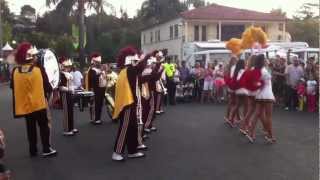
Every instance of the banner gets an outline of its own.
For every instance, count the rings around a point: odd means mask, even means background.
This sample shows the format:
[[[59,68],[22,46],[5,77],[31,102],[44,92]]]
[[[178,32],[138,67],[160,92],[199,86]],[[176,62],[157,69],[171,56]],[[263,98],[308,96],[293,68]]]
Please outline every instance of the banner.
[[[79,35],[80,37],[79,27],[77,25],[73,24],[72,27],[72,31],[73,45],[75,49],[78,49],[79,47]],[[86,37],[86,31],[84,31],[84,48],[86,45],[87,40]]]

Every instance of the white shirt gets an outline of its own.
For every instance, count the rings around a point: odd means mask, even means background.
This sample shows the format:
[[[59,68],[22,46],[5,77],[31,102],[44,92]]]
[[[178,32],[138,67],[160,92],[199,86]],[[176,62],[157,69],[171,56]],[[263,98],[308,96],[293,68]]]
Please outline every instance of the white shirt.
[[[72,84],[75,88],[76,89],[80,88],[81,86],[82,88],[82,81],[83,77],[81,73],[82,72],[76,71],[72,72],[71,73],[73,77]]]

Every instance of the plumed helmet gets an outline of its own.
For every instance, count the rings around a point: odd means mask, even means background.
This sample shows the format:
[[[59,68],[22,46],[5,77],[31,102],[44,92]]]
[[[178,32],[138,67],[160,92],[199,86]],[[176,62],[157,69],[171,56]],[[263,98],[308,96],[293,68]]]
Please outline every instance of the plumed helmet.
[[[102,57],[100,53],[98,52],[94,52],[92,53],[91,53],[90,57],[91,63],[101,63],[102,59]]]
[[[24,64],[28,62],[34,58],[32,56],[37,54],[38,53],[37,49],[32,46],[31,43],[27,42],[24,42],[18,45],[17,51],[15,55],[15,60],[17,64]]]
[[[133,58],[138,58],[138,54],[137,56],[138,52],[137,49],[132,46],[128,46],[124,48],[119,51],[117,58],[117,64],[118,68],[122,69],[123,67],[124,69],[125,65],[128,65],[128,61],[131,60],[133,60]],[[137,57],[135,57],[136,55]],[[126,62],[127,60],[127,64]]]

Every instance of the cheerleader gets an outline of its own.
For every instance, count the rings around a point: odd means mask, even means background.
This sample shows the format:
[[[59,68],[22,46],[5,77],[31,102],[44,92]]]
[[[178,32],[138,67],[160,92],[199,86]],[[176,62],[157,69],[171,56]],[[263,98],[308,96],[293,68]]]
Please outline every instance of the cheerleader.
[[[233,56],[232,56],[229,62],[229,63],[226,68],[225,72],[224,79],[228,88],[227,90],[228,94],[228,101],[227,110],[224,119],[227,123],[231,125],[230,123],[230,119],[229,118],[231,114],[231,110],[232,110],[235,104],[235,88],[234,84],[232,80],[232,78],[234,74],[235,69],[237,61],[238,61],[237,57]]]
[[[138,123],[140,122],[142,114],[141,99],[141,92],[139,86],[139,77],[143,71],[145,67],[146,62],[149,57],[147,56],[142,59],[139,58],[137,50],[131,47],[126,47],[120,51],[118,58],[118,67],[121,69],[116,86],[115,95],[115,107],[113,117],[113,119],[119,119],[120,121],[118,132],[114,147],[114,151],[112,155],[112,159],[116,161],[120,161],[124,160],[123,154],[126,146],[128,150],[128,158],[140,158],[145,156],[144,153],[138,152]]]
[[[243,114],[245,115],[247,112],[246,98],[244,98],[248,95],[248,91],[247,90],[243,84],[239,83],[243,81],[243,75],[245,71],[244,68],[245,68],[245,64],[244,60],[239,60],[236,65],[232,78],[233,86],[235,94],[235,103],[231,111],[229,119],[230,125],[233,127],[235,127],[235,121],[235,117],[239,112],[242,105],[243,107]],[[238,122],[242,120],[240,119],[238,119]]]
[[[240,83],[246,88],[248,93],[247,94],[246,98],[247,106],[247,112],[245,115],[243,120],[240,124],[240,125],[239,129],[241,133],[246,135],[247,132],[249,127],[251,118],[255,111],[255,96],[257,92],[257,87],[255,87],[253,78],[256,77],[254,73],[254,67],[256,55],[252,55],[248,60],[246,69],[243,75],[242,81]]]
[[[267,70],[265,66],[266,60],[265,62],[265,58],[263,54],[256,56],[255,69],[259,71],[256,75],[260,81],[256,81],[256,86],[260,86],[260,88],[255,97],[256,101],[256,113],[254,119],[253,119],[247,135],[246,136],[249,140],[249,141],[253,143],[255,138],[255,130],[258,119],[262,122],[263,126],[263,127],[266,132],[265,138],[267,142],[271,143],[275,143],[276,141],[273,135],[272,126],[272,114],[273,104],[275,100],[274,93],[273,95],[272,88],[271,79],[271,75]]]
[[[64,114],[63,124],[63,128],[64,130],[63,135],[68,136],[72,136],[79,132],[78,131],[78,130],[74,128],[74,124],[73,97],[74,88],[72,85],[72,81],[73,77],[71,74],[72,63],[70,59],[65,59],[62,63],[62,70],[60,74],[60,79],[59,86],[60,94],[62,101],[62,106]]]

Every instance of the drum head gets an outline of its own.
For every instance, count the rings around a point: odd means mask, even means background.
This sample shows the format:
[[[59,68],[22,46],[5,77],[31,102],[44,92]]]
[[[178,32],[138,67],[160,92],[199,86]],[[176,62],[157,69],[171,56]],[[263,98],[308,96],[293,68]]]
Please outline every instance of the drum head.
[[[53,89],[57,88],[58,86],[60,76],[59,67],[58,61],[55,55],[51,50],[47,49],[45,49],[43,54],[42,61],[43,67],[44,67],[50,83]]]

